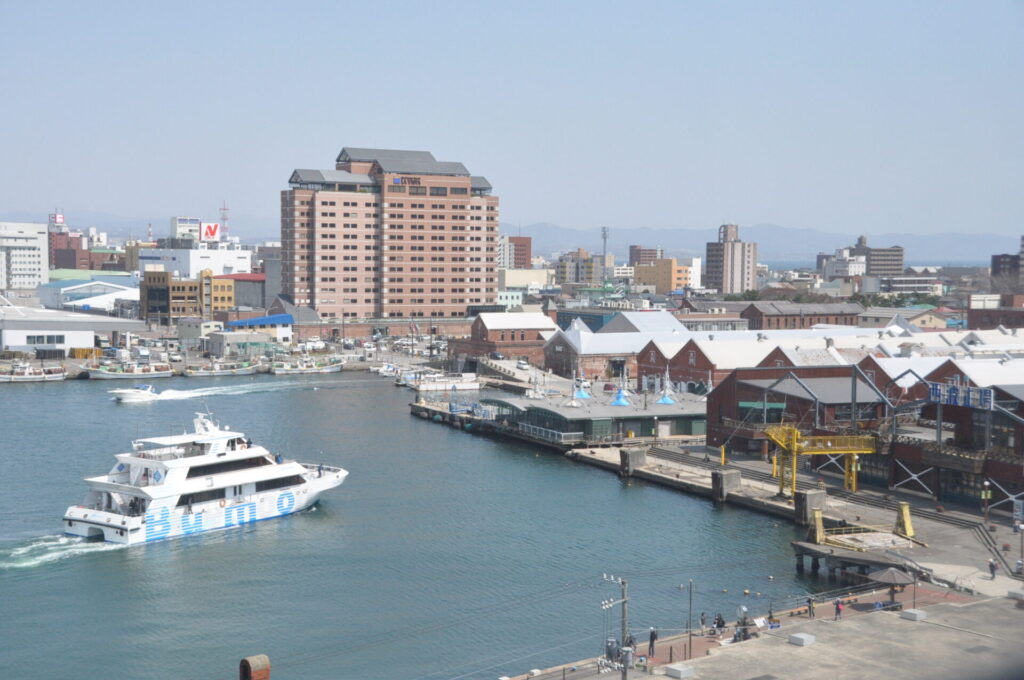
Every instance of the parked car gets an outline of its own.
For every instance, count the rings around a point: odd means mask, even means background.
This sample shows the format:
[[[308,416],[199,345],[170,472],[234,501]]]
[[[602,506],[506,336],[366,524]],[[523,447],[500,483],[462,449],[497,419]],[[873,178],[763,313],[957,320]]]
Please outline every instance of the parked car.
[[[610,392],[617,391],[618,387],[615,383],[605,383],[602,389],[606,392]]]
[[[499,352],[495,351],[489,354],[489,358],[496,360],[502,360],[505,358],[503,354]]]
[[[527,361],[523,360],[519,360],[516,364],[516,368],[522,370],[530,370],[530,365]]]
[[[169,360],[173,362],[179,362],[183,361],[183,356],[179,353],[173,352],[169,354]]]

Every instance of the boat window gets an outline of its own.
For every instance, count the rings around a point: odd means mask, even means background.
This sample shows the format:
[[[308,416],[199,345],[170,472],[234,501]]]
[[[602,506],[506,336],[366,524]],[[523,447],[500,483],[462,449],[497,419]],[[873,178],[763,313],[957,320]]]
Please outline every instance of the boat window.
[[[187,478],[192,478],[258,467],[272,463],[264,456],[249,458],[191,467],[187,474]]]
[[[298,485],[304,483],[304,479],[299,475],[293,475],[291,476],[256,482],[256,490],[257,492]]]
[[[201,503],[208,501],[221,499],[225,499],[225,488],[215,489],[187,494],[180,495],[177,505],[178,507]]]

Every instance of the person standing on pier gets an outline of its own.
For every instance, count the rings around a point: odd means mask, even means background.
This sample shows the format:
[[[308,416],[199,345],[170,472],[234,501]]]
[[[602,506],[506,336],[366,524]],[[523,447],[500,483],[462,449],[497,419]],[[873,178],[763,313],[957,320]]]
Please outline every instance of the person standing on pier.
[[[844,606],[841,599],[837,598],[835,601],[835,613],[834,620],[837,621],[841,620]]]
[[[650,628],[649,638],[648,657],[654,657],[655,653],[655,644],[658,638],[658,634],[657,630],[653,627]]]
[[[988,562],[988,568],[990,572],[991,578],[994,582],[995,578],[997,569],[997,564],[994,559],[990,558]]]
[[[808,611],[808,615],[809,619],[815,619],[815,605],[813,597],[808,597],[807,599]]]
[[[700,617],[701,634],[703,634],[705,630],[707,621],[707,617],[706,612],[701,612]]]

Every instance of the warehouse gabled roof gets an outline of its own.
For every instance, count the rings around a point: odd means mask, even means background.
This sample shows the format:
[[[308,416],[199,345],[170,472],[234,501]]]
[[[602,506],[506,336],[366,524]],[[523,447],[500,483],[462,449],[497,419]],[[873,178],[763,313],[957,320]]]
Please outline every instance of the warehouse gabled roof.
[[[819,402],[826,404],[842,404],[851,402],[851,379],[847,377],[801,378],[799,382],[793,378],[787,377],[771,387],[770,392],[812,401],[816,397]],[[853,399],[859,403],[872,403],[880,401],[879,397],[867,383],[858,378]],[[776,379],[756,379],[754,380],[741,380],[740,383],[763,389],[775,384]],[[800,383],[804,384],[814,395],[809,394]]]
[[[495,312],[491,313],[481,313],[477,316],[488,330],[548,330],[553,331],[557,329],[557,325],[546,315],[538,312],[516,312],[506,313]]]

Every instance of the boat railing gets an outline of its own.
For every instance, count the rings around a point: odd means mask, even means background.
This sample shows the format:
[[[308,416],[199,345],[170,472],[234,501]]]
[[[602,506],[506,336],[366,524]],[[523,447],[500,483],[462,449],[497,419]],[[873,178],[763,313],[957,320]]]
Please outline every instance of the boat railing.
[[[337,473],[342,471],[341,467],[319,464],[315,464],[301,463],[302,466],[311,472],[315,473],[319,476],[320,473]]]
[[[183,447],[179,446],[171,446],[138,451],[134,455],[139,458],[158,461],[171,460],[204,455],[205,452],[202,447],[194,446]]]

